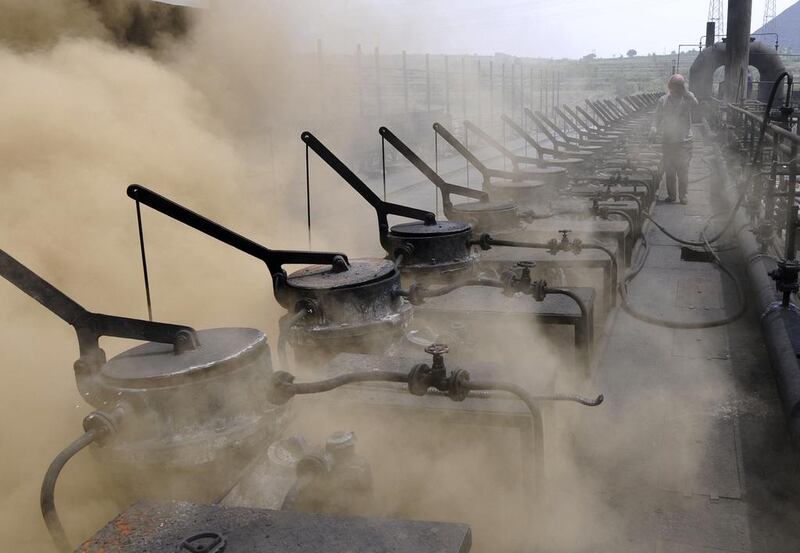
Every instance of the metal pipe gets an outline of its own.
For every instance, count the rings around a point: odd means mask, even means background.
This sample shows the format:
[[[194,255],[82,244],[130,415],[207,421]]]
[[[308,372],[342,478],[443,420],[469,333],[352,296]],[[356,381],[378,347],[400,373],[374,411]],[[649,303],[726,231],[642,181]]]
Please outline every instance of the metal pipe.
[[[55,503],[55,489],[58,478],[62,470],[69,460],[82,450],[94,442],[99,433],[98,429],[92,429],[88,430],[59,453],[53,460],[46,471],[42,484],[40,494],[40,507],[48,530],[57,549],[63,553],[70,553],[72,549],[58,515]]]

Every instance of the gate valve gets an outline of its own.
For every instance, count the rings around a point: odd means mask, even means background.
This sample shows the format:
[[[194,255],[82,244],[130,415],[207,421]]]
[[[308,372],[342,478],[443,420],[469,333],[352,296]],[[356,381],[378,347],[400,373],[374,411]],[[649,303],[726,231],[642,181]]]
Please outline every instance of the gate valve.
[[[504,290],[504,294],[508,296],[512,295],[517,292],[524,292],[528,290],[531,284],[531,269],[535,267],[535,262],[531,261],[518,261],[514,268],[504,274],[502,280],[505,286]]]
[[[446,370],[444,363],[444,355],[449,352],[449,347],[445,344],[434,343],[426,347],[424,351],[432,356],[432,365],[431,369],[436,373]]]
[[[767,274],[776,282],[776,288],[779,292],[784,293],[788,292],[794,295],[800,288],[798,281],[798,275],[800,272],[800,263],[796,260],[790,260],[782,259],[777,262],[777,268]]]
[[[481,250],[485,251],[491,249],[492,245],[492,238],[490,234],[486,233],[482,233],[477,240],[477,244],[480,246]]]
[[[538,280],[533,282],[530,289],[532,297],[538,302],[540,302],[544,300],[547,294],[547,281],[543,280]]]
[[[408,389],[411,394],[419,396],[425,395],[431,387],[441,392],[445,392],[452,401],[462,401],[466,398],[470,391],[467,385],[470,379],[469,371],[460,369],[454,370],[448,376],[444,361],[444,356],[449,350],[447,345],[434,343],[425,348],[425,351],[433,356],[432,367],[425,364],[419,364],[412,368],[408,378]]]

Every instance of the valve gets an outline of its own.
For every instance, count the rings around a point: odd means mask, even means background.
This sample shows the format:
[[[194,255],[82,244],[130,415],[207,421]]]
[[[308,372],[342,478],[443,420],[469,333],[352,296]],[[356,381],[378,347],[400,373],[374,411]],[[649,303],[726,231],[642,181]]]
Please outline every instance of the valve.
[[[531,295],[538,303],[544,300],[547,294],[547,281],[543,280],[537,280],[531,284],[530,291],[531,289]]]
[[[424,351],[432,356],[432,370],[437,371],[445,370],[444,361],[444,355],[449,352],[449,348],[446,344],[434,343],[426,347]]]
[[[800,283],[798,283],[798,274],[800,274],[800,263],[796,260],[781,259],[777,263],[777,268],[767,274],[776,282],[776,289],[783,294],[795,294],[800,288]]]
[[[514,268],[504,274],[502,278],[504,285],[504,294],[509,296],[521,291],[525,291],[530,287],[531,281],[531,270],[537,265],[532,261],[518,261]]]
[[[438,344],[434,343],[425,348],[425,352],[433,356],[432,367],[422,363],[414,366],[409,374],[408,387],[410,393],[419,396],[424,396],[430,388],[435,388],[441,392],[445,392],[452,401],[462,401],[469,395],[469,390],[466,385],[470,379],[469,371],[457,368],[448,375],[443,356],[450,350],[446,344]]]
[[[582,241],[578,239],[570,240],[569,238],[570,228],[557,231],[561,234],[561,239],[551,239],[547,244],[549,253],[552,255],[556,255],[560,251],[566,252],[571,251],[577,255],[582,251]]]

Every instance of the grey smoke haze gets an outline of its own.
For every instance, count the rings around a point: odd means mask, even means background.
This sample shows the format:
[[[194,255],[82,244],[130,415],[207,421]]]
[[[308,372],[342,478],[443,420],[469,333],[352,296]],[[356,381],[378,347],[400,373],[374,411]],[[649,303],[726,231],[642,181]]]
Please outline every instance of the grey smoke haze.
[[[704,32],[708,9],[708,0],[608,0],[601,2],[589,0],[462,0],[346,0],[323,3],[315,12],[306,13],[297,28],[311,49],[321,37],[326,50],[351,52],[357,42],[368,48],[378,45],[388,53],[405,49],[416,52],[459,54],[467,53],[488,54],[502,52],[518,56],[554,58],[577,58],[592,52],[602,57],[621,55],[633,48],[643,55],[652,52],[662,54],[677,50],[680,43],[696,43]],[[752,29],[760,28],[763,19],[764,1],[757,0],[753,2]],[[793,4],[795,0],[777,0],[778,14]],[[364,19],[362,15],[371,11],[378,17]]]

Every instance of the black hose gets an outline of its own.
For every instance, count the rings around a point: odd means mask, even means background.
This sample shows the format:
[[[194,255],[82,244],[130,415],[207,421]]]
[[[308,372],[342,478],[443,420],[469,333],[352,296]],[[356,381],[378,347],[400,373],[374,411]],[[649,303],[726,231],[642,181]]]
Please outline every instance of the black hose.
[[[778,77],[773,84],[760,128],[758,141],[754,153],[752,162],[760,167],[760,158],[763,147],[763,143],[767,128],[770,121],[772,108],[776,94],[781,82],[786,78],[789,86],[789,93],[786,98],[788,106],[791,95],[791,86],[793,79],[791,75],[784,71]]]
[[[733,221],[736,213],[741,206],[746,195],[746,191],[742,191],[739,195],[736,203],[721,230],[713,237],[699,241],[692,241],[681,238],[674,235],[657,221],[646,211],[642,211],[642,216],[649,220],[657,228],[664,234],[671,239],[681,244],[693,247],[705,247],[707,242],[717,242],[729,228]],[[713,219],[713,215],[709,220]]]
[[[644,253],[638,265],[625,276],[619,286],[622,307],[625,312],[637,319],[647,323],[668,328],[681,329],[700,329],[726,325],[738,320],[746,311],[747,303],[743,288],[741,284],[736,277],[722,262],[710,244],[710,240],[705,235],[705,229],[701,232],[703,247],[707,249],[712,256],[719,269],[731,279],[736,289],[738,301],[738,310],[731,316],[711,321],[693,322],[673,321],[662,319],[639,312],[631,305],[628,294],[627,286],[643,269],[650,252],[642,233]]]
[[[66,464],[73,456],[94,442],[99,432],[96,428],[87,431],[68,446],[56,456],[47,469],[42,483],[40,495],[40,506],[47,528],[56,547],[59,551],[66,553],[73,552],[57,512],[55,504],[55,488],[59,475]]]

